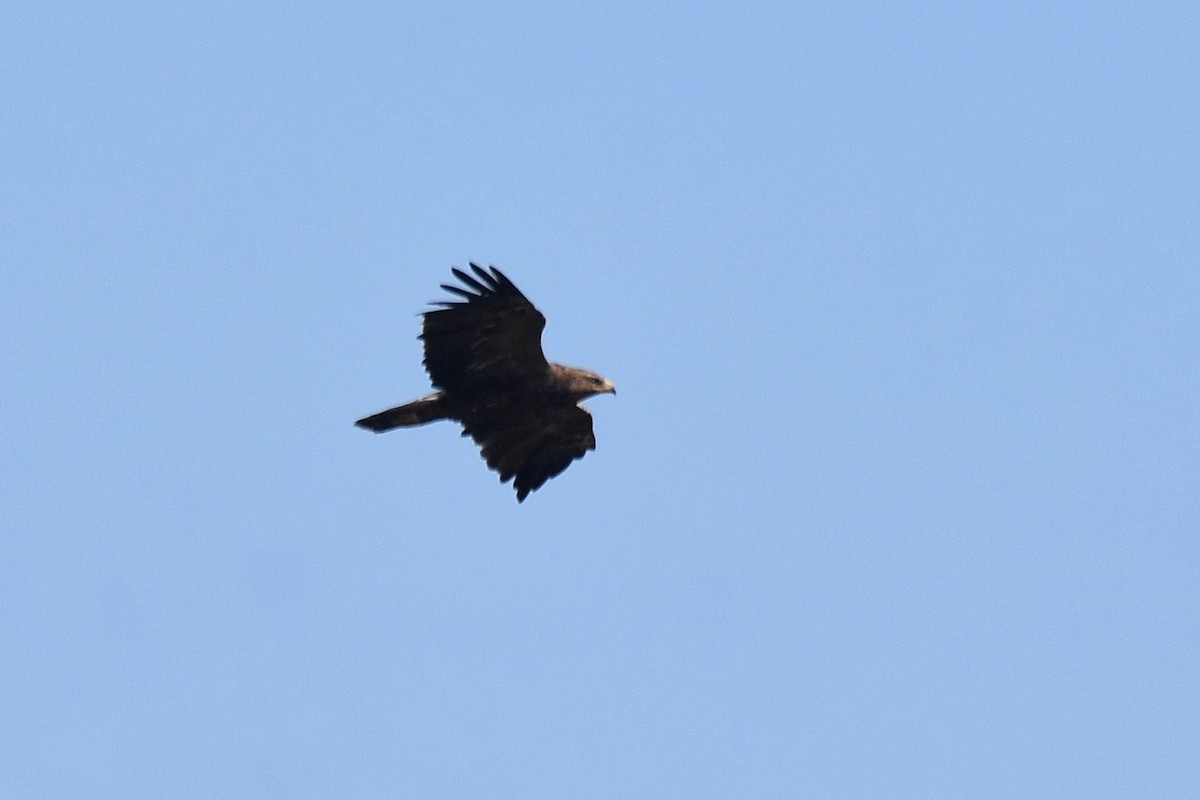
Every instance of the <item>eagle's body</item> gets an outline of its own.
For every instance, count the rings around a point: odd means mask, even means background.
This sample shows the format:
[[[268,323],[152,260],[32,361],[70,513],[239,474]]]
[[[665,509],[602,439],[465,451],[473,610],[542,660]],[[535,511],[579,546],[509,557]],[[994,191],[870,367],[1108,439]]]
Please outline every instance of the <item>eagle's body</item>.
[[[424,363],[436,393],[356,421],[355,425],[378,432],[445,419],[458,421],[477,443],[488,466],[499,473],[502,482],[512,479],[518,502],[595,447],[591,416],[579,403],[591,395],[616,392],[609,380],[586,370],[547,362],[539,341],[546,319],[498,269],[490,266],[490,272],[472,263],[476,278],[456,268],[451,271],[468,289],[443,283],[442,288],[465,299],[441,304],[423,314]]]

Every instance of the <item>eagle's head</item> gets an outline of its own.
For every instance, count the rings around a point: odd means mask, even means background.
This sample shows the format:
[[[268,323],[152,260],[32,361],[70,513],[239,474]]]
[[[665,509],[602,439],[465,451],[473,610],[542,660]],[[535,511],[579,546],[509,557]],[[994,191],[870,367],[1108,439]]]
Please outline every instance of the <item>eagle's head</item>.
[[[606,378],[596,373],[584,369],[554,364],[557,382],[563,393],[568,395],[579,401],[598,394],[607,393],[616,394],[615,386]]]

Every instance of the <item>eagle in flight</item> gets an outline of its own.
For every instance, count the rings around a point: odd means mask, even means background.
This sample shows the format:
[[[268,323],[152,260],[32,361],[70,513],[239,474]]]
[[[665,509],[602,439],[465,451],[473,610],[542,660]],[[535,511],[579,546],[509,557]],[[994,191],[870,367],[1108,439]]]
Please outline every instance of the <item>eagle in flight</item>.
[[[423,313],[424,364],[436,393],[357,420],[357,426],[377,433],[446,419],[461,423],[464,436],[472,436],[489,468],[499,473],[501,483],[511,479],[519,502],[596,446],[591,415],[579,402],[593,395],[616,392],[610,380],[590,371],[549,362],[543,354],[540,337],[547,320],[500,270],[469,263],[474,276],[456,267],[451,270],[464,286],[442,284],[441,288],[463,299],[433,303],[438,307]]]

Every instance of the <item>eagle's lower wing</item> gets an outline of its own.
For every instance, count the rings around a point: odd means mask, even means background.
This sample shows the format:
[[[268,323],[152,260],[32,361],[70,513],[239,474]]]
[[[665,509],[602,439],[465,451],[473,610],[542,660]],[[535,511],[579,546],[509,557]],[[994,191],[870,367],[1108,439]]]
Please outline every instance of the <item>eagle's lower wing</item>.
[[[582,458],[587,451],[596,449],[591,414],[579,405],[524,408],[517,412],[479,419],[463,420],[464,435],[470,435],[481,448],[482,454],[489,467],[499,473],[502,483],[512,478],[518,501],[523,501],[528,494],[542,486],[546,481],[564,471],[572,461]]]
[[[424,342],[424,364],[435,387],[451,391],[467,391],[484,386],[526,384],[542,380],[549,366],[541,348],[541,335],[546,319],[502,272],[494,267],[487,271],[472,262],[475,277],[456,267],[453,272],[466,288],[443,283],[442,288],[464,299],[437,303],[441,308],[425,312],[421,338]]]

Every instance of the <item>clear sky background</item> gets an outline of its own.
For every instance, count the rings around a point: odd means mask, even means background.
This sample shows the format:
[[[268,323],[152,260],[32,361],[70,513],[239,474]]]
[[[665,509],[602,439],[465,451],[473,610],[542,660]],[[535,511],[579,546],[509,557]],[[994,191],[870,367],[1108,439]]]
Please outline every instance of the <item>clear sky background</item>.
[[[0,796],[16,798],[1009,798],[1198,797],[1200,788],[1200,12],[1193,2],[431,4],[15,3],[0,11],[0,372]],[[352,427],[355,418],[424,393],[417,314],[468,259],[499,265],[547,316],[547,355],[607,374],[621,393],[591,400],[599,448],[520,505],[449,423],[374,436]]]

